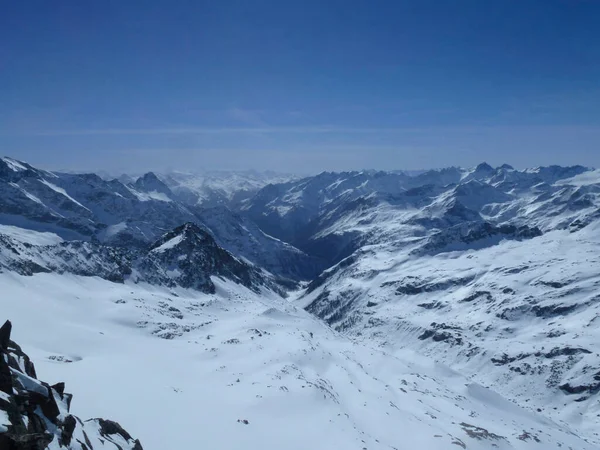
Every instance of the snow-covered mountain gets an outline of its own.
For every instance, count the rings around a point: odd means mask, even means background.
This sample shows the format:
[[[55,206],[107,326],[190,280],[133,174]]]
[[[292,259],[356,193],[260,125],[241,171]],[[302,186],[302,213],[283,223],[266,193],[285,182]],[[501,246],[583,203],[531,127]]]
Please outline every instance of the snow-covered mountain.
[[[0,280],[6,298],[1,304],[22,334],[19,338],[50,375],[66,379],[86,406],[123,422],[149,449],[190,447],[200,426],[210,448],[356,448],[381,449],[599,448],[600,372],[598,293],[600,252],[600,172],[580,166],[517,170],[506,164],[496,168],[484,163],[470,169],[454,168],[411,173],[373,171],[326,173],[300,179],[272,174],[215,177],[152,173],[111,181],[95,175],[51,173],[5,157],[0,162]],[[157,414],[141,391],[151,389],[172,417],[169,427],[156,428]],[[99,395],[89,391],[81,380],[99,371],[109,379],[98,383]],[[118,367],[120,389],[114,390],[116,376],[109,368]],[[111,398],[118,416],[104,406]],[[52,334],[52,340],[40,336],[40,328]],[[131,395],[137,402],[118,400]],[[45,321],[50,310],[55,321]]]
[[[54,173],[37,169],[25,163],[8,158],[0,158],[0,223],[38,231],[55,233],[66,240],[98,242],[113,247],[144,248],[174,228],[189,222],[205,226],[216,223],[211,218],[215,210],[208,210],[179,201],[179,197],[153,173],[147,173],[128,185],[116,180],[107,181],[94,174],[72,174]],[[223,247],[236,250],[238,255],[253,263],[272,271],[274,275],[295,280],[304,280],[312,278],[317,270],[323,268],[322,263],[289,245],[265,234],[248,219],[229,212],[223,205],[219,214],[228,217],[228,228],[220,226],[208,229]]]
[[[67,273],[85,276],[96,276],[110,281],[122,283],[129,281],[134,283],[147,282],[157,285],[193,288],[201,292],[212,293],[216,289],[210,277],[224,278],[258,291],[264,288],[283,293],[277,281],[272,275],[253,265],[237,258],[219,246],[208,232],[193,223],[186,223],[167,233],[145,249],[114,247],[94,242],[66,241],[50,233],[24,232],[16,227],[0,225],[0,270],[8,270],[27,276],[39,273]]]
[[[334,264],[363,245],[391,241],[398,243],[467,222],[488,221],[495,224],[512,224],[520,226],[539,227],[542,231],[568,227],[579,219],[584,221],[594,217],[598,209],[598,178],[592,178],[591,184],[582,184],[581,176],[596,173],[580,166],[567,168],[551,167],[517,171],[506,165],[494,169],[484,163],[471,170],[453,168],[426,172],[413,177],[392,172],[373,172],[325,173],[298,181],[265,187],[240,208],[269,234],[289,242],[311,254],[323,252]]]
[[[596,273],[600,224],[600,173],[577,166],[569,168],[552,167],[521,171],[505,166],[495,169],[483,164],[471,170],[450,169],[441,172],[436,184],[434,171],[408,178],[389,173],[328,173],[296,183],[266,188],[244,206],[253,218],[277,237],[287,238],[298,247],[312,254],[325,250],[336,264],[313,281],[301,298],[305,307],[338,330],[369,342],[378,342],[391,352],[401,348],[418,349],[516,401],[568,423],[576,423],[583,432],[595,435],[599,422],[600,356],[594,343],[598,338],[596,290],[600,283]]]

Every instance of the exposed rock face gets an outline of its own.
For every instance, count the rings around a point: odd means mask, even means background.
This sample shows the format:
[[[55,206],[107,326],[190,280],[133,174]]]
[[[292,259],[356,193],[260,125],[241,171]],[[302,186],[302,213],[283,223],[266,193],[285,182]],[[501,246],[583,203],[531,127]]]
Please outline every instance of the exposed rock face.
[[[276,289],[262,273],[259,269],[237,258],[219,246],[210,234],[193,223],[187,223],[166,234],[152,245],[149,250],[136,265],[140,273],[145,274],[145,278],[158,283],[163,278],[165,283],[172,282],[187,288],[193,288],[208,293],[215,293],[215,286],[209,277],[214,276],[227,278],[254,290],[259,290],[261,286],[268,285]]]
[[[132,438],[118,423],[102,419],[92,419],[84,421],[70,414],[71,394],[65,393],[65,383],[58,383],[52,386],[37,379],[34,365],[20,347],[10,339],[12,324],[7,320],[0,329],[0,450],[39,450],[50,449],[89,450],[101,449],[128,450],[143,450],[139,441]]]
[[[517,226],[510,224],[497,226],[485,221],[479,222],[468,222],[453,226],[438,232],[429,237],[423,246],[414,250],[413,253],[417,255],[432,254],[438,253],[446,251],[476,249],[484,247],[488,247],[505,239],[516,240],[522,240],[534,238],[543,235],[539,227]]]

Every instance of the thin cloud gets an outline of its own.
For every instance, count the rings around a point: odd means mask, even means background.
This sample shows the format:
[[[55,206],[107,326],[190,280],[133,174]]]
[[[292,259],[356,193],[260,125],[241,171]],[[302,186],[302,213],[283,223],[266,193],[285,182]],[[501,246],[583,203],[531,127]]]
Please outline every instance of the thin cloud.
[[[359,128],[317,126],[313,127],[249,127],[193,128],[159,128],[137,129],[93,129],[71,130],[47,130],[25,131],[2,131],[0,134],[7,136],[16,136],[20,135],[37,136],[77,136],[100,135],[192,135],[215,134],[323,134],[333,133],[348,134],[373,133],[400,133],[418,131],[427,131],[427,128],[418,129],[400,128]]]
[[[199,127],[130,129],[126,128],[94,129],[66,130],[16,130],[12,131],[6,130],[0,131],[0,136],[82,136],[105,135],[207,135],[216,134],[394,134],[447,132],[454,133],[472,133],[493,131],[502,132],[521,130],[535,131],[554,130],[558,129],[567,131],[590,132],[596,133],[600,131],[600,126],[589,125],[510,125],[504,126],[478,125],[476,126],[449,126],[380,128],[376,127],[369,127],[305,126],[229,127]]]

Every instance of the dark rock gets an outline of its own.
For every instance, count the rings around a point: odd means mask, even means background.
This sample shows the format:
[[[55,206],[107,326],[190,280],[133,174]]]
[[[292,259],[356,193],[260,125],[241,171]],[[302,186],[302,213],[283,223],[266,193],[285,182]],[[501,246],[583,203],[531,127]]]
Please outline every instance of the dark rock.
[[[7,349],[9,344],[12,327],[11,321],[7,320],[0,328],[0,349]]]
[[[261,286],[267,285],[273,290],[280,291],[276,284],[265,276],[262,271],[247,263],[238,259],[217,244],[214,238],[205,230],[193,223],[189,222],[164,235],[149,247],[148,251],[136,262],[136,268],[154,283],[170,286],[179,285],[183,287],[196,289],[206,293],[215,293],[216,288],[210,277],[215,276],[229,279],[248,288],[258,292]],[[176,267],[179,273],[176,277],[165,275]]]
[[[60,394],[60,395],[62,399],[63,393],[64,395],[65,383],[64,382],[60,382],[50,387]]]
[[[470,437],[474,439],[481,440],[485,439],[488,440],[506,440],[506,438],[504,437],[488,431],[487,429],[463,422],[459,424],[467,434]]]
[[[62,445],[68,446],[70,444],[77,422],[75,418],[71,414],[64,419],[63,425],[63,429],[61,435],[61,441]]]
[[[437,301],[436,302],[424,303],[419,304],[416,306],[426,309],[441,309],[445,307],[445,304],[441,302]]]
[[[567,347],[559,348],[561,347],[555,347],[549,352],[543,354],[539,352],[535,353],[535,356],[543,356],[546,358],[555,358],[559,356],[572,356],[580,354],[591,354],[592,352],[588,350],[583,348]]]
[[[462,302],[471,302],[481,297],[485,297],[488,302],[493,301],[493,297],[489,291],[477,291],[462,300],[459,301]]]
[[[559,386],[559,389],[568,394],[580,394],[586,392],[590,392],[590,390],[591,386],[585,385],[578,385],[574,386],[569,383],[565,383],[565,384]]]
[[[397,295],[416,295],[416,294],[433,292],[446,290],[453,287],[465,286],[475,279],[472,275],[467,277],[457,278],[440,281],[430,282],[419,280],[414,277],[408,277],[401,282],[387,282],[382,284],[381,287],[392,286],[397,286],[395,293]]]
[[[423,340],[430,338],[435,335],[435,331],[433,330],[425,330],[418,338],[418,339]]]
[[[434,322],[431,324],[432,328],[425,330],[422,334],[417,337],[421,340],[431,339],[435,342],[444,342],[449,344],[453,346],[456,345],[463,345],[463,338],[447,331],[439,331],[442,330],[452,330],[457,331],[461,328],[448,325],[444,323],[440,324]]]
[[[467,248],[480,248],[498,244],[501,240],[510,239],[520,241],[540,236],[544,233],[537,227],[509,225],[495,225],[488,222],[477,220],[473,220],[462,219],[459,224],[448,227],[430,236],[422,247],[414,250],[412,253],[417,255],[428,254],[435,254],[450,250],[457,246],[462,249]]]
[[[531,356],[531,354],[527,353],[522,353],[515,356],[511,357],[505,353],[504,353],[501,358],[491,358],[492,363],[493,363],[498,366],[509,364],[513,362],[521,360]]]
[[[32,433],[19,435],[15,435],[11,433],[7,433],[5,434],[0,434],[0,448],[3,450],[45,450],[52,441],[53,437],[50,433]]]
[[[124,439],[128,440],[132,439],[128,432],[123,429],[118,423],[110,420],[98,419],[93,419],[98,421],[100,427],[100,431],[103,436],[105,436],[117,434],[123,437]]]
[[[563,316],[572,312],[576,310],[580,306],[576,304],[574,305],[553,305],[543,306],[535,305],[531,310],[536,316],[541,318],[548,319],[553,318],[559,316]]]
[[[12,377],[9,365],[5,358],[5,351],[6,347],[4,346],[0,348],[0,391],[4,392],[10,395],[13,393],[12,388]],[[5,330],[4,333],[6,333],[5,325],[1,328]],[[10,327],[10,322],[6,322]]]
[[[567,282],[563,282],[547,281],[539,281],[537,284],[554,288],[555,289],[559,289],[564,287],[571,283]]]

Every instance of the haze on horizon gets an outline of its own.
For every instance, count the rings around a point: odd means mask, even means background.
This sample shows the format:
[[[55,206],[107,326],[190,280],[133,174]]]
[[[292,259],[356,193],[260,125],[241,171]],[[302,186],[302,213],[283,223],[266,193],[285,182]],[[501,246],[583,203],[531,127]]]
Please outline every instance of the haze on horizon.
[[[495,166],[507,163],[519,168],[553,164],[600,166],[600,27],[600,3],[533,0],[493,2],[461,0],[455,2],[417,1],[346,2],[337,0],[292,2],[227,0],[222,2],[201,1],[93,2],[14,2],[0,14],[0,62],[0,153],[49,169],[122,172],[154,170],[250,169],[302,173],[357,169],[422,169],[455,166],[473,167],[484,160]]]

